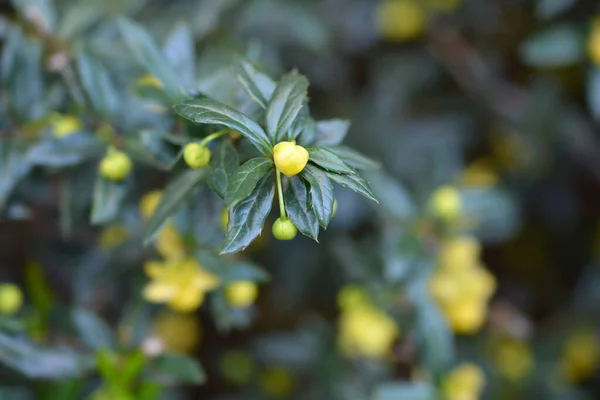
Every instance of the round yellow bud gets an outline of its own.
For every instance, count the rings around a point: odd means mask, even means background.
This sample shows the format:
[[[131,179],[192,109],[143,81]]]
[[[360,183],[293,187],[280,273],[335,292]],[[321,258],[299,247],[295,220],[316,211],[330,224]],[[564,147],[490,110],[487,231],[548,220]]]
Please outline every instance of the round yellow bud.
[[[220,220],[220,222],[222,230],[226,232],[227,230],[228,223],[229,221],[228,210],[229,209],[225,208],[221,211]]]
[[[108,152],[106,156],[101,161],[99,168],[101,176],[106,179],[116,181],[121,181],[127,177],[131,171],[132,167],[132,162],[128,155],[123,152],[114,150]]]
[[[279,217],[274,223],[272,229],[273,235],[276,239],[281,240],[292,240],[296,236],[297,232],[297,228],[289,218],[285,217]]]
[[[244,308],[252,305],[255,301],[258,295],[258,287],[255,282],[245,281],[241,281],[232,283],[226,286],[225,290],[225,294],[226,298],[230,305],[239,308]]]
[[[427,20],[425,12],[421,4],[415,0],[384,0],[378,5],[376,16],[377,20],[376,23],[383,37],[392,41],[403,42],[412,40],[422,35],[426,29]]]
[[[434,216],[449,221],[455,220],[460,216],[462,208],[462,203],[460,194],[458,190],[451,186],[444,186],[437,189],[432,195],[429,201],[429,207]]]
[[[22,304],[23,298],[22,293],[18,286],[8,283],[6,284],[0,284],[0,314],[9,315],[13,314],[19,310]]]
[[[184,159],[188,166],[195,169],[207,167],[210,162],[211,157],[211,153],[209,149],[205,146],[198,143],[190,143],[185,146],[183,155]]]
[[[81,130],[82,126],[81,121],[76,117],[68,115],[57,115],[52,122],[53,133],[55,137],[60,138],[67,136]]]
[[[289,177],[293,176],[301,172],[306,165],[309,159],[309,152],[303,147],[295,144],[295,140],[291,142],[281,142],[274,146],[273,151],[275,165],[280,172]]]
[[[466,300],[443,305],[444,312],[455,333],[467,335],[476,333],[484,324],[487,312],[486,302],[468,299]]]
[[[159,204],[162,197],[163,192],[160,190],[152,190],[144,195],[140,200],[139,207],[140,213],[145,220],[149,219],[154,213]]]
[[[475,399],[479,398],[485,384],[485,377],[483,372],[479,366],[469,363],[463,363],[449,373],[442,383],[441,389],[444,400],[454,400]]]
[[[600,65],[600,19],[593,22],[591,34],[588,41],[588,53],[591,61],[596,65]]]

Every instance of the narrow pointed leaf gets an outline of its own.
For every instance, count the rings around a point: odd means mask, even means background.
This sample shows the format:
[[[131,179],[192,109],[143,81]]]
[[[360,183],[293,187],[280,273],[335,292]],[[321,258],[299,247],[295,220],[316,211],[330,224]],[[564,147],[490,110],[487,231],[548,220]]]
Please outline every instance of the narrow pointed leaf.
[[[312,165],[307,165],[302,172],[302,177],[311,184],[310,190],[312,205],[312,207],[319,221],[319,224],[325,229],[332,217],[334,200],[335,200],[333,184],[324,171]]]
[[[106,224],[115,218],[118,214],[121,208],[126,192],[124,182],[117,182],[105,179],[98,175],[94,188],[91,221],[92,224]]]
[[[226,197],[227,189],[231,178],[238,166],[238,156],[236,151],[230,141],[224,141],[213,155],[211,163],[211,168],[208,177],[207,182],[210,187],[217,195],[223,199]]]
[[[316,143],[320,146],[336,145],[342,142],[347,133],[350,126],[350,121],[339,119],[333,119],[331,120],[319,121],[316,123],[317,135],[317,139]]]
[[[266,109],[269,101],[272,96],[276,86],[276,83],[268,76],[259,71],[250,63],[243,59],[240,59],[237,65],[238,71],[237,77],[247,93],[263,108]]]
[[[195,46],[193,33],[188,25],[183,22],[179,22],[169,34],[162,49],[164,53],[180,80],[185,85],[193,85],[195,73]]]
[[[118,110],[119,104],[119,98],[115,87],[106,69],[97,61],[80,51],[76,56],[77,65],[77,69],[82,86],[87,97],[92,107],[96,112],[105,117],[111,116]]]
[[[340,145],[336,145],[334,146],[327,146],[327,149],[333,152],[341,158],[345,162],[352,167],[361,170],[376,170],[381,168],[381,164],[374,160],[351,148],[346,146]]]
[[[300,232],[318,242],[319,222],[311,207],[309,194],[305,184],[299,177],[295,176],[290,179],[288,187],[285,193],[285,203],[288,216]]]
[[[288,132],[295,121],[297,116],[307,99],[308,80],[297,72],[293,71],[284,75],[277,85],[269,102],[266,113],[266,122],[268,132],[273,144],[277,143],[287,137]]]
[[[339,157],[334,153],[326,148],[320,147],[308,147],[309,157],[309,161],[329,171],[344,174],[354,174],[355,170],[348,165]]]
[[[332,172],[325,171],[326,175],[333,181],[358,193],[365,197],[378,203],[378,202],[371,190],[371,189],[367,181],[357,174],[340,174]]]
[[[273,161],[266,158],[258,157],[248,161],[236,169],[231,178],[225,198],[226,206],[232,206],[237,202],[244,199],[249,196],[257,184],[273,166]]]

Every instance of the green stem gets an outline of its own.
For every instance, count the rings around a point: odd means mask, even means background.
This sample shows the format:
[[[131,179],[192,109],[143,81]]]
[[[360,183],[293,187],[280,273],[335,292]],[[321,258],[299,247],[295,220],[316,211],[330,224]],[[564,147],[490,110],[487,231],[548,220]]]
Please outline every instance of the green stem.
[[[277,188],[279,203],[280,209],[280,213],[283,218],[287,217],[285,209],[284,201],[283,196],[281,180],[281,173],[277,168],[276,170],[276,174]]]
[[[225,129],[220,131],[219,131],[209,135],[203,139],[200,143],[201,147],[205,145],[211,141],[216,139],[222,136],[224,136],[230,133],[230,129]]]

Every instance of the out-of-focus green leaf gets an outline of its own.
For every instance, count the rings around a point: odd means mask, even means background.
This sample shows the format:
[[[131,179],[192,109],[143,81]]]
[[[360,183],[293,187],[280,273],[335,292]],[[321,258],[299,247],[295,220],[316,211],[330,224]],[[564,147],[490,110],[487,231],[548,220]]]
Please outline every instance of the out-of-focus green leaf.
[[[246,261],[242,261],[210,263],[204,263],[205,257],[205,253],[198,254],[199,259],[203,266],[210,270],[218,276],[222,285],[229,283],[241,281],[262,282],[267,282],[270,278],[269,274],[263,269],[256,265]]]
[[[367,175],[372,189],[384,210],[388,213],[402,221],[406,221],[415,216],[416,210],[416,205],[407,190],[394,179],[381,170]]]
[[[309,147],[307,149],[309,153],[309,162],[315,163],[322,168],[332,172],[343,174],[355,174],[356,172],[349,166],[339,157],[334,153],[329,150],[322,147]]]
[[[550,19],[566,11],[575,4],[577,0],[537,0],[536,8],[536,12],[541,18],[546,19]]]
[[[175,105],[175,111],[184,118],[196,123],[203,124],[213,124],[222,125],[238,132],[249,140],[254,147],[260,152],[265,155],[271,154],[272,150],[269,139],[263,129],[255,122],[247,116],[232,108],[222,103],[206,98],[198,98],[184,103]]]
[[[15,144],[8,141],[0,140],[0,210],[3,210],[9,197],[16,186],[24,176],[28,174],[32,166],[27,161],[22,152]]]
[[[110,349],[114,347],[114,338],[110,328],[103,320],[93,313],[83,308],[76,308],[72,311],[71,315],[74,325],[84,343],[92,349],[94,350],[105,349]]]
[[[195,74],[195,46],[193,34],[191,30],[187,24],[180,22],[173,29],[170,33],[163,47],[163,51],[167,59],[173,67],[177,75],[182,83],[187,86],[193,86]]]
[[[268,104],[266,112],[266,120],[267,130],[273,145],[289,137],[289,131],[300,111],[307,99],[308,80],[296,71],[292,71],[282,77],[278,83]]]
[[[301,233],[318,242],[319,225],[319,221],[310,203],[309,193],[303,181],[297,176],[290,178],[288,187],[284,194],[286,209],[288,216]]]
[[[362,170],[376,170],[381,168],[381,164],[376,161],[349,147],[341,145],[335,145],[333,146],[326,146],[327,149],[333,152],[338,156],[344,160],[347,164],[357,169]]]
[[[596,120],[600,120],[600,68],[596,67],[591,69],[588,76],[587,93],[587,98],[588,106],[593,116]]]
[[[142,130],[136,135],[127,138],[125,142],[125,148],[132,158],[163,170],[170,170],[176,163],[179,159],[181,155],[171,148],[163,139],[163,135],[159,131],[147,130]]]
[[[46,33],[49,33],[54,30],[56,22],[56,12],[53,0],[12,0],[12,2],[23,16],[33,22],[36,26],[39,29]]]
[[[94,187],[91,216],[90,220],[92,224],[105,224],[113,220],[119,213],[126,194],[126,187],[124,182],[118,182],[105,179],[98,174]]]
[[[81,132],[76,133],[60,138],[50,137],[39,141],[27,151],[25,156],[29,164],[36,165],[54,167],[64,167],[78,164],[101,154],[104,149],[104,145],[98,140],[96,136],[88,133]]]
[[[108,117],[114,114],[119,106],[119,98],[116,90],[107,71],[98,61],[93,59],[90,55],[80,51],[76,56],[77,68],[82,86],[94,110],[104,117]]]
[[[235,149],[229,140],[225,140],[212,155],[211,166],[207,181],[208,185],[214,190],[217,195],[223,199],[225,199],[229,185],[229,181],[234,177],[232,176],[238,167],[238,156]]]
[[[244,59],[240,59],[237,64],[238,68],[238,72],[237,76],[239,81],[250,96],[264,109],[266,109],[276,87],[276,83],[268,76],[259,71],[250,63]]]
[[[270,159],[260,157],[251,159],[237,168],[231,177],[230,182],[227,188],[227,192],[225,198],[226,205],[229,206],[235,205],[239,201],[245,199],[254,189],[257,184],[269,171],[273,165],[273,161]]]
[[[304,169],[301,174],[304,179],[309,182],[310,186],[311,203],[320,225],[326,229],[332,217],[335,197],[333,185],[324,171],[312,165],[307,165]]]
[[[207,175],[207,169],[188,169],[170,182],[166,187],[160,202],[155,212],[150,219],[147,224],[144,231],[144,243],[147,244],[151,241],[166,222],[192,194],[199,184],[201,184]]]
[[[435,389],[430,385],[426,383],[392,382],[394,383],[386,383],[379,386],[375,391],[372,400],[437,400],[437,395]]]
[[[373,201],[378,202],[373,193],[368,182],[357,174],[340,174],[332,172],[325,171],[326,175],[332,180],[337,183],[354,191]]]
[[[180,101],[184,98],[184,92],[180,85],[180,81],[174,69],[169,63],[166,57],[162,54],[157,45],[148,32],[141,26],[126,18],[121,17],[118,24],[121,34],[127,46],[136,59],[141,64],[154,76],[162,83],[166,92],[173,102]]]
[[[164,379],[170,382],[181,384],[187,384],[198,385],[203,384],[206,378],[204,371],[199,363],[192,358],[184,355],[165,354],[158,357],[151,366],[153,374],[159,379]]]
[[[332,119],[333,120],[317,121],[316,125],[317,133],[317,139],[316,144],[320,146],[330,146],[340,144],[346,135],[350,126],[350,122],[348,120]]]
[[[569,24],[559,24],[551,27],[536,34],[523,43],[520,49],[520,55],[522,60],[528,65],[534,67],[549,68],[567,66],[582,61],[585,57],[585,41],[583,32],[577,27]]]
[[[273,177],[267,173],[257,185],[249,196],[229,209],[229,219],[225,241],[221,252],[222,254],[233,253],[244,249],[261,233],[267,216],[272,207],[274,192],[274,186]]]

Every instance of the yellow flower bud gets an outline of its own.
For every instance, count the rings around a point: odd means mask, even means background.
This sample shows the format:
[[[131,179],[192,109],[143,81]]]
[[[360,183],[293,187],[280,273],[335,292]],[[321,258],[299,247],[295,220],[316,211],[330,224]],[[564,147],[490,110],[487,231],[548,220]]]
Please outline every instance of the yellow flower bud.
[[[7,283],[5,284],[0,284],[0,314],[9,315],[13,314],[19,310],[22,304],[23,298],[22,293],[18,286],[13,284]]]
[[[211,157],[211,153],[209,149],[205,146],[198,143],[190,143],[185,146],[183,155],[184,159],[188,166],[195,169],[207,167],[210,162]]]
[[[309,159],[309,152],[303,147],[295,144],[295,141],[289,142],[283,141],[274,146],[273,151],[275,165],[280,172],[289,177],[293,176],[301,172],[306,165]]]
[[[55,137],[60,138],[67,136],[81,130],[82,126],[81,121],[76,117],[68,115],[56,115],[52,122],[53,133]]]
[[[466,400],[464,399],[475,400],[479,398],[485,384],[485,377],[483,372],[479,366],[469,363],[463,363],[449,373],[442,383],[441,389],[444,400]]]
[[[139,205],[140,213],[145,220],[149,219],[155,211],[157,207],[160,202],[162,195],[163,194],[161,190],[152,190],[144,195],[141,199]]]
[[[455,333],[467,335],[476,333],[483,325],[485,321],[487,313],[486,303],[475,299],[468,299],[443,305],[444,313]]]
[[[285,217],[279,217],[274,223],[272,229],[273,234],[276,239],[281,240],[292,240],[296,236],[297,232],[297,228],[289,218]]]
[[[588,53],[591,61],[596,65],[600,65],[600,19],[593,22],[591,34],[588,41]]]
[[[568,382],[581,382],[593,376],[600,362],[600,342],[593,331],[584,330],[574,334],[567,340],[560,366],[562,374]]]
[[[100,163],[99,170],[102,177],[109,180],[117,181],[121,181],[127,177],[131,171],[132,167],[132,163],[131,160],[127,154],[123,152],[115,150],[109,151],[101,161]]]
[[[504,339],[498,344],[494,354],[494,359],[501,376],[511,382],[517,383],[523,381],[532,372],[534,365],[534,361],[529,347],[523,342],[515,340],[508,340]]]
[[[226,232],[227,230],[228,223],[229,221],[228,210],[229,209],[225,208],[221,211],[220,221],[222,230]]]
[[[254,282],[246,281],[241,281],[232,283],[226,286],[225,291],[225,295],[228,302],[233,306],[239,308],[244,308],[252,305],[255,301],[258,295],[258,286]]]
[[[444,186],[437,189],[432,195],[429,201],[429,207],[434,216],[449,222],[455,220],[460,216],[462,208],[462,203],[460,195],[457,189],[451,186]]]
[[[220,368],[221,372],[226,379],[232,383],[238,385],[244,385],[250,382],[255,369],[255,364],[249,353],[239,350],[231,350],[224,355],[220,362]]]
[[[379,5],[376,11],[377,25],[383,37],[392,41],[403,42],[412,40],[422,35],[425,30],[427,22],[425,11],[420,3],[415,0],[383,0]]]
[[[158,316],[155,320],[152,327],[152,332],[162,343],[165,349],[179,353],[192,353],[198,346],[202,338],[202,328],[195,314],[189,313],[178,313],[170,311],[165,311]]]

